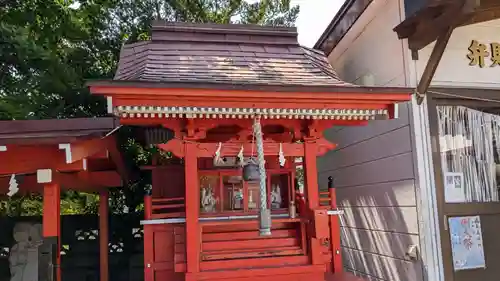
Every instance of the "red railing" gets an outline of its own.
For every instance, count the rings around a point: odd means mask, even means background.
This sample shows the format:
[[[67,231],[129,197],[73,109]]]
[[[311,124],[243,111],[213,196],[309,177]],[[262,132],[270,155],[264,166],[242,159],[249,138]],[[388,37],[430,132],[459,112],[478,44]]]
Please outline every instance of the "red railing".
[[[153,198],[150,196],[146,196],[144,201],[145,207],[145,219],[155,219],[174,218],[185,217],[185,198],[181,197],[175,198]]]

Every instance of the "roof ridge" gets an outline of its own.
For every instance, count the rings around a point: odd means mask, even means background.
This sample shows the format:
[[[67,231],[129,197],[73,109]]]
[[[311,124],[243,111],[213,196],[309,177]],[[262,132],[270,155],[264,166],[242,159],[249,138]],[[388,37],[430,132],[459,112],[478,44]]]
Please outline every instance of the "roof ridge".
[[[198,33],[224,33],[235,34],[250,33],[266,35],[271,35],[276,34],[280,36],[286,36],[297,37],[297,27],[270,26],[251,24],[229,24],[207,23],[172,22],[161,20],[152,22],[152,31],[161,31],[184,32],[188,31]]]

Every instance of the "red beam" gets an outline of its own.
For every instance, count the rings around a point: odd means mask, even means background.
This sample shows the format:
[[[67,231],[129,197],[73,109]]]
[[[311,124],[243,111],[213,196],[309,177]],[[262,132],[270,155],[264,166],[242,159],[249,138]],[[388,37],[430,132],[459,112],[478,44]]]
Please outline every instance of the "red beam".
[[[114,138],[108,137],[109,138],[84,141],[66,145],[61,145],[62,149],[56,145],[31,146],[9,145],[6,151],[0,151],[0,175],[35,173],[39,169],[47,169],[51,168],[63,171],[82,171],[85,167],[84,162],[86,162],[87,170],[98,170],[109,169],[112,164],[107,160],[102,159],[101,155],[106,152],[107,148],[111,149],[114,158],[118,158],[119,153],[114,142]],[[122,162],[117,159],[117,167],[124,166],[119,164]]]
[[[49,145],[45,146],[7,146],[7,151],[0,151],[0,175],[20,174],[27,173],[33,173],[40,169],[45,169],[64,164],[65,162],[65,158],[64,151],[61,151],[56,145]]]
[[[65,150],[66,154],[66,163],[73,163],[89,157],[104,151],[109,147],[115,143],[113,137],[109,136],[104,138],[99,138],[82,141],[77,142],[69,144],[64,144],[60,145],[60,148]]]
[[[222,143],[221,150],[221,156],[237,156],[243,145],[244,149],[244,152],[247,156],[251,154],[253,144],[248,143],[244,144],[240,143]],[[197,150],[196,154],[198,158],[207,157],[213,157],[218,148],[218,143],[195,143],[193,148]],[[171,152],[178,157],[184,157],[184,142],[174,138],[165,144],[158,144],[157,146],[163,150]],[[298,157],[303,156],[303,144],[298,144],[282,143],[284,156],[293,156]],[[273,142],[264,142],[264,150],[266,155],[279,155],[279,143]],[[257,148],[253,147],[253,151],[255,152]]]
[[[248,156],[252,151],[256,151],[254,144],[248,143],[243,144],[241,143],[222,143],[221,148],[221,156],[237,156],[243,146],[245,155]],[[181,158],[185,156],[184,147],[184,141],[177,139],[173,139],[164,144],[158,144],[157,146],[162,150],[171,152],[176,156]],[[194,143],[197,152],[197,156],[200,158],[207,157],[214,157],[219,145],[218,143]],[[304,156],[304,144],[298,143],[282,143],[283,153],[285,157],[300,157]],[[333,149],[337,146],[329,142],[325,138],[321,138],[316,140],[318,144],[315,147],[315,156],[320,156]],[[280,151],[280,142],[265,141],[264,144],[264,151],[266,156],[278,156]]]
[[[102,171],[98,172],[88,172],[66,173],[61,173],[55,172],[53,175],[53,183],[59,184],[63,190],[72,190],[92,192],[109,187],[117,187],[122,185],[120,176],[114,171]],[[19,193],[22,194],[32,192],[42,193],[43,185],[38,183],[36,175],[26,175],[22,177],[21,183],[19,186]],[[5,177],[0,177],[0,194],[4,194],[8,192],[10,176]]]

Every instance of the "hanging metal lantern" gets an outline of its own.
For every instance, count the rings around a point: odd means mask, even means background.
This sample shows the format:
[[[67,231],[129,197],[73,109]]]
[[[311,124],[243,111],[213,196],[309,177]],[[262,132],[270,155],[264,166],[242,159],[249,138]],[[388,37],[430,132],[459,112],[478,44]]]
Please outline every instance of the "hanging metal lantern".
[[[244,181],[257,181],[260,179],[259,166],[255,163],[252,161],[251,161],[243,166],[243,177]]]

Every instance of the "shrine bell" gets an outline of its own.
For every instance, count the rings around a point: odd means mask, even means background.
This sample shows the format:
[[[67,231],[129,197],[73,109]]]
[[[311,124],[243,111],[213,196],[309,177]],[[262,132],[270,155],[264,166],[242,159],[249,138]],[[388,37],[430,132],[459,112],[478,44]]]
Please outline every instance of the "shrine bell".
[[[243,170],[243,177],[244,181],[257,181],[260,179],[259,166],[255,163],[252,161],[244,165]]]

